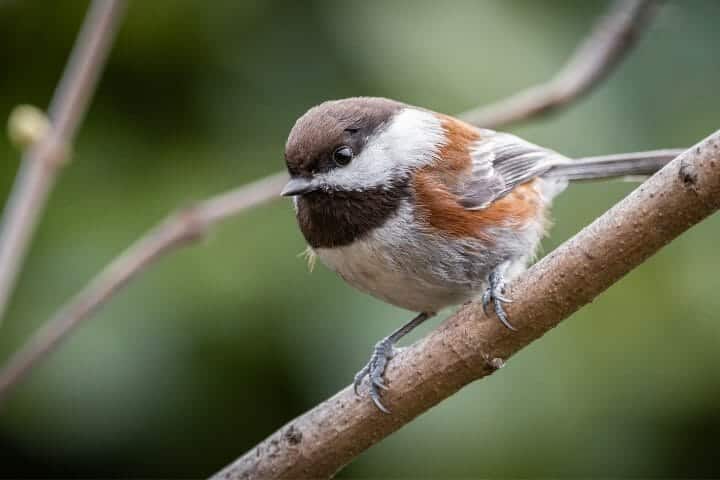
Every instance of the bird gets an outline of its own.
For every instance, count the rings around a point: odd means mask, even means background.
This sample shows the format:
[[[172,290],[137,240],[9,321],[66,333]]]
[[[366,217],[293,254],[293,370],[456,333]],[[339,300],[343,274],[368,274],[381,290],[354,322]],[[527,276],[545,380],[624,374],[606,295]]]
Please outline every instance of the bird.
[[[292,197],[298,225],[311,253],[353,287],[387,303],[417,313],[414,318],[375,344],[367,364],[354,376],[355,393],[368,376],[370,397],[380,411],[390,413],[381,400],[386,367],[397,351],[397,341],[444,308],[478,299],[509,329],[515,330],[503,306],[513,300],[506,297],[506,286],[533,261],[539,245],[549,226],[549,210],[553,200],[572,181],[651,175],[667,163],[668,158],[634,156],[578,161],[510,134],[476,127],[452,116],[386,98],[356,97],[327,101],[309,109],[294,124],[286,142],[284,156],[290,178],[280,195]]]

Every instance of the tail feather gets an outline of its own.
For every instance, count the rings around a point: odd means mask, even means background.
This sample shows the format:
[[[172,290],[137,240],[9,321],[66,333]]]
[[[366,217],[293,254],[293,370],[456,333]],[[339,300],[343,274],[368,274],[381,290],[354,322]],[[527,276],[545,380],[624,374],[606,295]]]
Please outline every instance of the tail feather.
[[[632,176],[647,176],[655,173],[680,154],[683,150],[668,149],[660,150],[584,158],[569,162],[557,163],[541,176],[548,178],[560,178],[572,181],[614,178]]]

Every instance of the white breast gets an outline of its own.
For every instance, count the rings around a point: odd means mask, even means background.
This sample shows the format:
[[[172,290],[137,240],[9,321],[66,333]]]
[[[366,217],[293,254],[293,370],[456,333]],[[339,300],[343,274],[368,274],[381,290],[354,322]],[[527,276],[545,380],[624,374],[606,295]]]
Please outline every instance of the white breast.
[[[404,201],[396,213],[384,225],[349,245],[333,248],[320,248],[316,250],[321,261],[355,288],[396,306],[418,312],[436,312],[448,306],[456,305],[475,298],[483,292],[489,275],[493,269],[504,263],[508,266],[506,277],[509,281],[524,269],[528,261],[533,257],[544,231],[544,218],[540,214],[535,222],[529,222],[524,229],[496,228],[491,233],[494,241],[491,245],[477,239],[447,237],[433,233],[415,218],[408,201]],[[542,191],[546,186],[540,185]]]
[[[474,241],[471,250],[467,242],[451,241],[419,232],[408,205],[404,204],[395,215],[383,226],[349,245],[330,249],[323,248],[315,250],[322,262],[335,271],[346,281],[356,288],[396,306],[418,312],[435,312],[447,306],[463,302],[479,291],[488,273],[488,259],[484,252],[489,251]]]

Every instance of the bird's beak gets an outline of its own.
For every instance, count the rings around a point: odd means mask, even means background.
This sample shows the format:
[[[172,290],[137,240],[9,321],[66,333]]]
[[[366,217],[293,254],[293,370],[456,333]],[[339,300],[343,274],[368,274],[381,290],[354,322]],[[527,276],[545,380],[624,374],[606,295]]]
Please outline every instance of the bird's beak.
[[[300,195],[311,192],[316,189],[315,183],[311,179],[300,177],[294,177],[290,179],[281,192],[281,196],[295,196]]]

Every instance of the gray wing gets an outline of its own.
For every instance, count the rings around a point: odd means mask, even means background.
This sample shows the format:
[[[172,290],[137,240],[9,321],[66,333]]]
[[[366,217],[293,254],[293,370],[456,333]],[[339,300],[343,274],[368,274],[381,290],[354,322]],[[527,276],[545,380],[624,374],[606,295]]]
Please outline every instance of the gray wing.
[[[570,160],[555,152],[525,141],[511,134],[496,132],[489,130],[481,130],[481,139],[476,142],[471,150],[472,170],[470,177],[462,184],[459,193],[461,206],[472,210],[485,208],[493,202],[509,193],[514,187],[541,175],[556,165]]]

